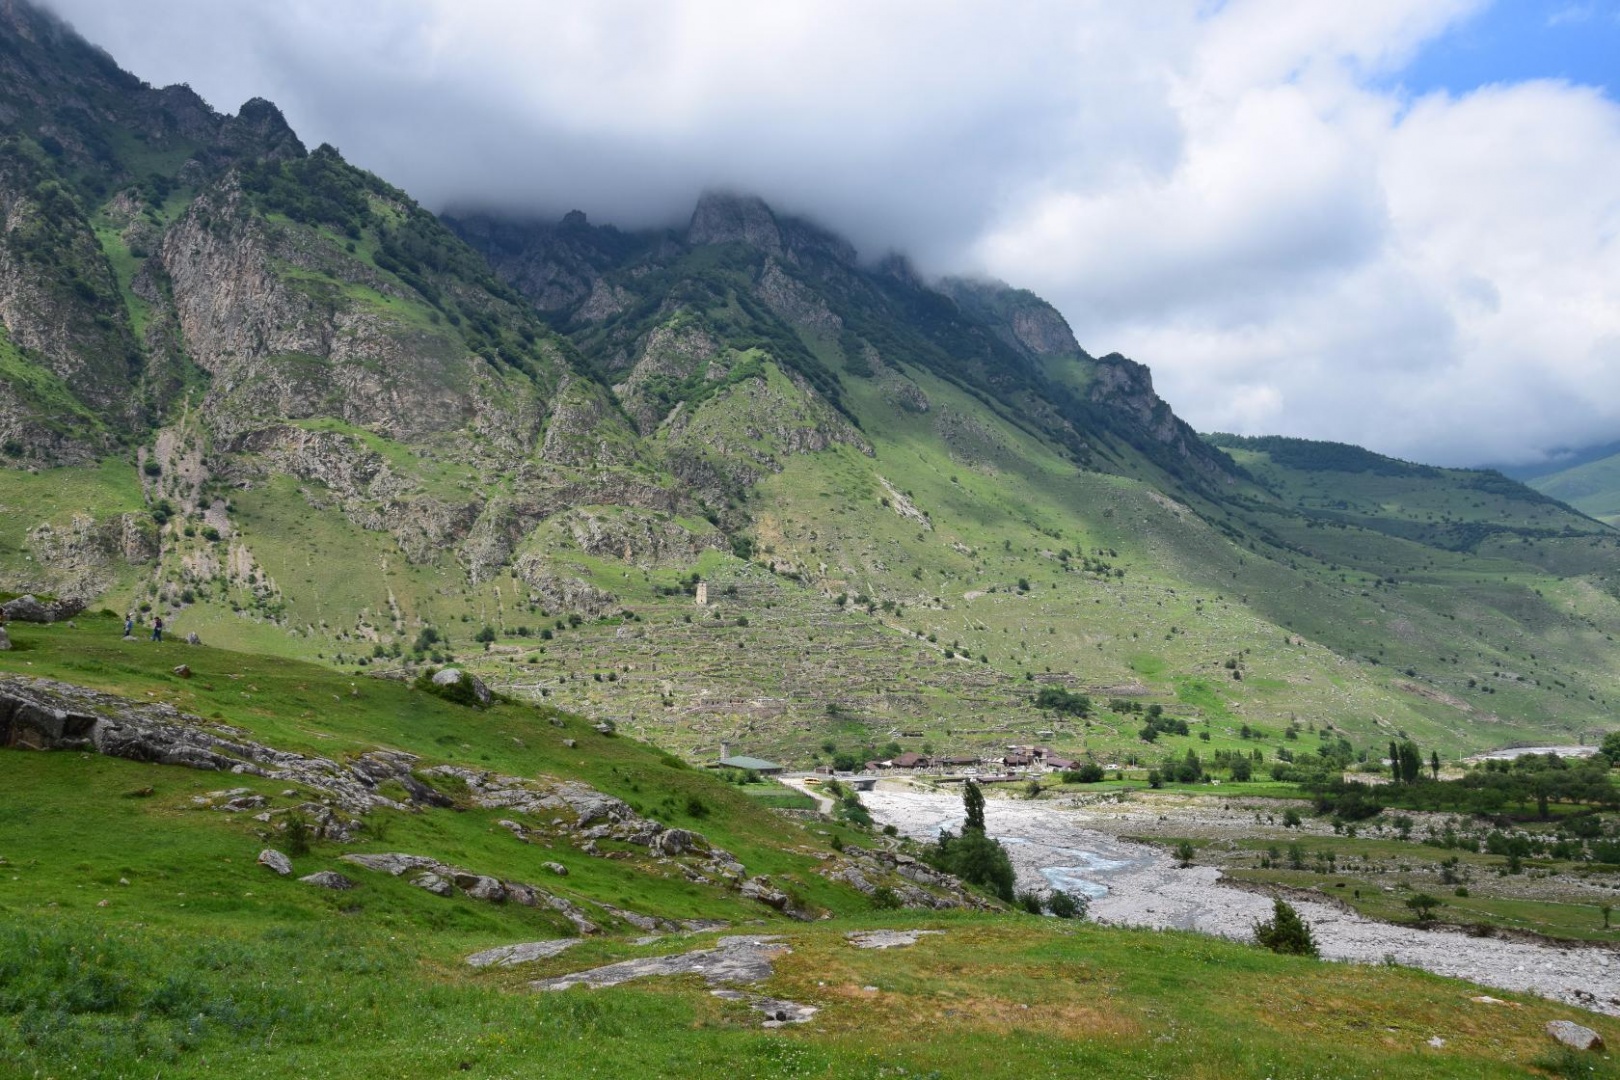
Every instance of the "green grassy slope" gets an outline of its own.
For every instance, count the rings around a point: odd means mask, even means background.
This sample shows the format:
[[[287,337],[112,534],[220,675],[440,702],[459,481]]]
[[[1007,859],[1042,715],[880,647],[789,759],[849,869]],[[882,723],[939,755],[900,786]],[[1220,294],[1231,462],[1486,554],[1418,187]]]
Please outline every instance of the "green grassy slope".
[[[22,1074],[149,1077],[313,1075],[332,1076],[706,1076],[723,1069],[767,1077],[955,1074],[964,1064],[989,1077],[1067,1074],[1230,1076],[1518,1076],[1528,1067],[1562,1068],[1540,1028],[1571,1010],[1509,993],[1510,1007],[1475,1003],[1476,988],[1406,970],[1320,964],[1190,935],[1124,931],[1011,915],[884,913],[812,873],[833,837],[861,839],[845,827],[784,821],[740,793],[627,738],[603,738],[575,716],[505,704],[480,714],[386,681],[350,678],[322,667],[220,649],[120,642],[116,620],[89,617],[74,627],[14,627],[18,649],[0,655],[0,671],[58,678],[215,716],[275,745],[337,756],[386,745],[473,767],[580,778],[723,843],[754,870],[794,884],[838,917],[812,926],[791,923],[735,896],[559,846],[541,851],[515,842],[486,810],[373,813],[354,844],[318,843],[295,870],[344,869],[359,886],[337,894],[271,875],[253,863],[264,841],[250,816],[203,808],[194,798],[224,787],[247,787],[283,805],[285,784],[69,753],[0,750],[0,1062]],[[478,948],[563,934],[559,917],[531,909],[444,898],[337,861],[339,853],[372,850],[422,852],[507,877],[534,879],[540,860],[561,860],[570,874],[546,884],[565,896],[673,916],[729,919],[748,932],[784,933],[791,946],[762,991],[821,1009],[807,1026],[761,1032],[757,1014],[711,996],[698,979],[642,980],[612,990],[533,994],[526,981],[626,958],[684,951],[713,940],[704,935],[636,944],[641,931],[617,928],[558,957],[519,968],[471,970],[460,959]],[[847,931],[888,925],[944,930],[911,949],[859,953],[843,940]],[[1614,1020],[1582,1014],[1576,1019],[1620,1039]],[[681,816],[694,795],[707,804],[700,819]],[[181,659],[196,673],[184,681],[168,672]]]

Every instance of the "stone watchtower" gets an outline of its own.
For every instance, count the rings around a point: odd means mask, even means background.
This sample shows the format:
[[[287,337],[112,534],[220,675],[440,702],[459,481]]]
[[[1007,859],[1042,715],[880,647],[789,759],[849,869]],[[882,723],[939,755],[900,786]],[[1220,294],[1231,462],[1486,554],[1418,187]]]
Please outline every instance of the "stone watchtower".
[[[708,592],[707,583],[700,581],[696,587],[696,604],[699,606],[706,606],[708,601]]]

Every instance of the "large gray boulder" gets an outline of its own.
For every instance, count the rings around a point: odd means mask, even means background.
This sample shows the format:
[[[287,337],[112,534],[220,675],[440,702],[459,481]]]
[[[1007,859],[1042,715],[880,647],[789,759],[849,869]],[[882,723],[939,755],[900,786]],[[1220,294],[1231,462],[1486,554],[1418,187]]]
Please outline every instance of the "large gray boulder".
[[[71,618],[84,611],[85,605],[82,600],[70,599],[55,599],[45,603],[29,593],[0,605],[0,612],[5,620],[35,623],[48,623]]]
[[[470,689],[479,705],[486,706],[491,703],[492,696],[487,686],[479,678],[459,668],[449,667],[434,674],[432,681],[434,685],[443,688],[449,688],[463,685]]]
[[[6,620],[35,623],[48,623],[52,621],[49,609],[32,595],[24,595],[0,605],[0,612]]]
[[[1546,1023],[1546,1032],[1561,1043],[1577,1050],[1603,1050],[1605,1046],[1603,1039],[1596,1031],[1581,1025],[1565,1020],[1557,1020]]]

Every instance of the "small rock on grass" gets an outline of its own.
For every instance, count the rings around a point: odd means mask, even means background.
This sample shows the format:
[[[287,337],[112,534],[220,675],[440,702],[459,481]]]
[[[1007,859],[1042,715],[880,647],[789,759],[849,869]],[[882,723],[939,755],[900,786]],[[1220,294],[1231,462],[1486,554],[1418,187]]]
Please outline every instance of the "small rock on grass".
[[[1567,1020],[1555,1020],[1547,1023],[1546,1028],[1547,1033],[1561,1043],[1578,1050],[1603,1050],[1605,1045],[1601,1036],[1593,1030]]]
[[[180,664],[172,669],[172,674],[181,679],[190,679],[192,676],[192,671],[188,665],[184,664]]]
[[[333,890],[347,890],[355,887],[355,882],[343,875],[334,871],[327,870],[318,872],[299,878],[301,882]]]
[[[274,849],[267,848],[260,852],[257,860],[259,864],[271,870],[280,876],[289,876],[292,872],[292,865],[288,856]]]

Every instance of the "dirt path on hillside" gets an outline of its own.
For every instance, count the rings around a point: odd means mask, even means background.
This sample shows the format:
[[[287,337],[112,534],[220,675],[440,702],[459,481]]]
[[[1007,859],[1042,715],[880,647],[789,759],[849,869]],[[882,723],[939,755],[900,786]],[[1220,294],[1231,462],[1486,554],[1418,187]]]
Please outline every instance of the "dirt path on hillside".
[[[986,807],[987,830],[1004,842],[1017,872],[1019,889],[1053,886],[1090,895],[1090,917],[1097,922],[1142,927],[1191,930],[1239,940],[1252,940],[1253,924],[1271,915],[1271,899],[1221,883],[1219,870],[1204,865],[1178,870],[1169,856],[1156,848],[1123,840],[1087,826],[1088,810],[991,798]],[[1459,931],[1425,930],[1370,920],[1327,903],[1291,901],[1313,930],[1324,958],[1361,963],[1393,962],[1502,989],[1527,992],[1611,1015],[1620,1015],[1620,956],[1608,948],[1565,947],[1471,937]],[[932,840],[942,827],[959,828],[963,817],[960,796],[884,787],[861,797],[875,818],[918,840]]]

